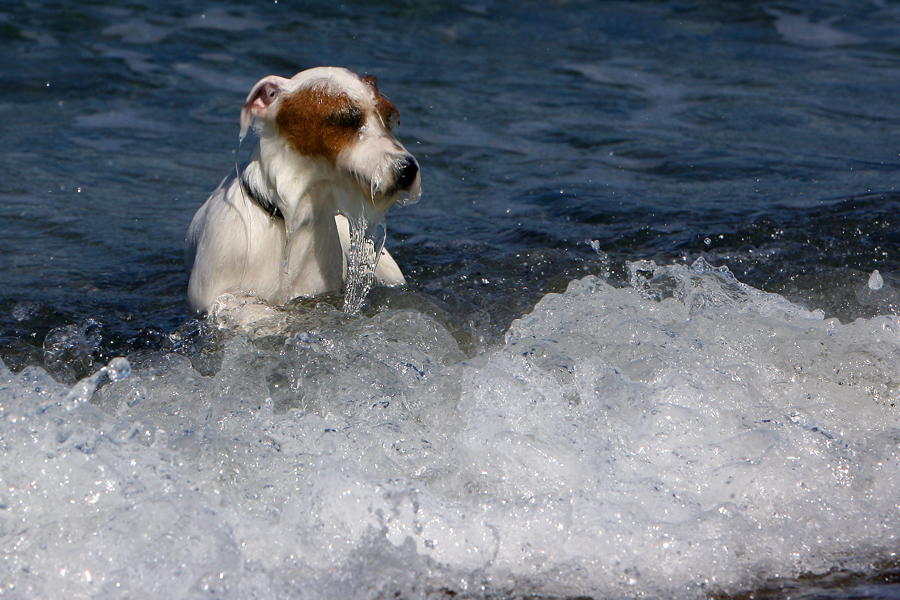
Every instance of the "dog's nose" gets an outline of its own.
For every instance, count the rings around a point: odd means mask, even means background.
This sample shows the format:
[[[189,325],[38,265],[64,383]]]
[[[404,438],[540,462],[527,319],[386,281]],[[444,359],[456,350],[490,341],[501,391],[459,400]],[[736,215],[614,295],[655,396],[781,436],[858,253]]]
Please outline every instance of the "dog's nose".
[[[418,166],[413,158],[408,156],[403,159],[404,160],[397,165],[398,172],[397,187],[404,190],[408,190],[412,185],[415,180],[419,170]]]

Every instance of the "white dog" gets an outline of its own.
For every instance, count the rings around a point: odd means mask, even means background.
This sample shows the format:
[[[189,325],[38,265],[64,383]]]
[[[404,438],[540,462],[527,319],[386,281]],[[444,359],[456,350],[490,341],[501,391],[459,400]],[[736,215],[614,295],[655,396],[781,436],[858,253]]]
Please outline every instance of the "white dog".
[[[350,221],[371,226],[383,223],[384,212],[397,201],[415,201],[421,193],[418,163],[390,132],[399,119],[397,108],[379,93],[374,77],[360,77],[346,69],[321,67],[304,71],[289,79],[269,75],[254,86],[241,110],[241,140],[252,123],[260,141],[243,173],[226,178],[195,215],[189,228],[186,250],[190,279],[188,292],[191,309],[205,314],[221,294],[250,294],[277,306],[299,296],[312,296],[340,289],[347,270],[347,253],[350,247]],[[379,247],[374,276],[379,283],[392,286],[405,283],[403,275],[390,255]]]

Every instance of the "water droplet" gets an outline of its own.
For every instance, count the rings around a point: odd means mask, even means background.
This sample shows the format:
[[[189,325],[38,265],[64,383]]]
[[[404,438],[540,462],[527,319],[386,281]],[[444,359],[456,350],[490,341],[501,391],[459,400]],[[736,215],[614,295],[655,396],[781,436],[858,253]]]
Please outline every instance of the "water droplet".
[[[868,281],[868,289],[875,291],[882,289],[884,282],[883,278],[880,274],[876,268],[871,274]]]
[[[106,373],[110,380],[111,381],[118,381],[127,378],[131,372],[131,366],[128,360],[122,357],[116,357],[110,361],[106,368]]]

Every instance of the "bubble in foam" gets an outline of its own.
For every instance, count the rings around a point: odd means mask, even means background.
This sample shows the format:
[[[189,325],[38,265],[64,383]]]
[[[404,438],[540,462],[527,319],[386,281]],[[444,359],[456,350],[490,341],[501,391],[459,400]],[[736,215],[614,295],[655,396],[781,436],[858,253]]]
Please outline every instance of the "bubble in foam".
[[[44,363],[49,371],[61,380],[71,383],[78,380],[81,376],[94,370],[93,352],[98,348],[102,338],[101,331],[101,325],[98,321],[89,318],[79,323],[56,328],[48,333],[43,343]]]
[[[129,376],[131,372],[131,366],[128,360],[122,357],[117,357],[112,359],[105,369],[106,375],[109,377],[110,381],[119,381]]]

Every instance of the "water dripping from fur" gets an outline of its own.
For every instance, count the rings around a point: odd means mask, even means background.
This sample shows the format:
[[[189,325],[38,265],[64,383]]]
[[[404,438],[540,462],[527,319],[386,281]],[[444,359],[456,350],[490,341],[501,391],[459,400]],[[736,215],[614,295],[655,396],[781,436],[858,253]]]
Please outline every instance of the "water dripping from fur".
[[[350,243],[347,259],[347,266],[343,312],[353,315],[359,314],[364,304],[366,297],[374,282],[375,276],[375,269],[383,250],[386,236],[384,213],[366,214],[369,210],[362,213],[352,218],[346,214],[350,227]]]

